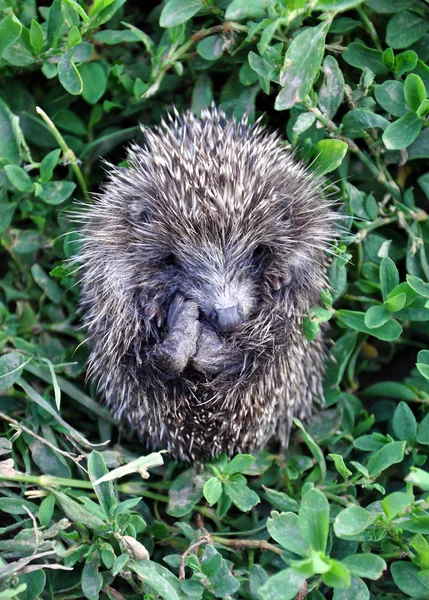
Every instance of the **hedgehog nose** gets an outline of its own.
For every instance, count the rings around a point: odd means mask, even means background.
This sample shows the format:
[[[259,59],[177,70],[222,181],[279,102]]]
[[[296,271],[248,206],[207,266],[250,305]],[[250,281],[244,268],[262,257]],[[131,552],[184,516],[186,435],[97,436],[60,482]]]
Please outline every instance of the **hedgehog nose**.
[[[239,325],[243,322],[243,317],[241,312],[237,306],[229,306],[231,307],[214,309],[213,314],[213,320],[215,324],[221,332],[228,333],[235,331]]]

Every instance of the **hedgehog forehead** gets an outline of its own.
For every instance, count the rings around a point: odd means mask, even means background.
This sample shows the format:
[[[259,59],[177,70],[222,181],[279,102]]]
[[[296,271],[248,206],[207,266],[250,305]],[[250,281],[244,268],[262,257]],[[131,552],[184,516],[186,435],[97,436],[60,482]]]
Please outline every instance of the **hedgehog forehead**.
[[[196,246],[210,254],[218,249],[224,253],[231,254],[246,253],[248,249],[260,244],[269,244],[273,240],[277,240],[285,231],[286,224],[282,210],[275,206],[276,200],[272,197],[269,201],[264,199],[259,202],[254,202],[251,208],[247,209],[241,205],[231,207],[227,203],[223,204],[211,203],[197,199],[194,203],[194,210],[189,210],[187,201],[181,203],[181,211],[178,207],[178,199],[174,202],[170,201],[167,207],[161,201],[158,206],[156,213],[156,231],[159,237],[166,240],[168,246],[179,246],[187,249]]]
[[[180,212],[194,213],[200,211],[208,212],[223,208],[238,215],[249,207],[255,208],[255,199],[264,196],[273,179],[279,179],[273,174],[286,164],[287,159],[279,144],[277,137],[245,126],[241,122],[214,120],[192,122],[174,127],[165,126],[162,132],[146,132],[148,150],[144,155],[148,163],[144,168],[157,188],[160,201],[164,202],[166,210],[178,208]]]

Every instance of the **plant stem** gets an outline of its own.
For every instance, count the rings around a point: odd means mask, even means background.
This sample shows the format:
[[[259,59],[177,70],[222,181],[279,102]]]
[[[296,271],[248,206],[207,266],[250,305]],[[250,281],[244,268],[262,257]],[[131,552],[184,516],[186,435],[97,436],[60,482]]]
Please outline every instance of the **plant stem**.
[[[8,481],[21,483],[25,483],[31,485],[36,485],[44,487],[50,486],[53,487],[61,486],[68,487],[93,490],[93,486],[91,482],[83,480],[69,479],[46,475],[37,476],[24,474],[9,475],[0,474],[0,481]]]
[[[358,13],[374,44],[378,50],[382,51],[383,49],[378,35],[373,24],[367,15],[363,7],[359,5],[356,9]]]
[[[212,541],[226,546],[232,547],[238,550],[244,550],[250,548],[263,550],[267,551],[271,551],[278,555],[281,555],[283,551],[282,549],[264,540],[250,540],[228,539],[221,536],[211,535]]]
[[[61,134],[53,122],[45,112],[41,108],[37,106],[36,111],[46,123],[57,142],[63,153],[63,159],[65,164],[69,163],[71,166],[79,183],[81,189],[85,200],[89,201],[90,199],[88,191],[84,177],[80,168],[75,154],[68,146]]]

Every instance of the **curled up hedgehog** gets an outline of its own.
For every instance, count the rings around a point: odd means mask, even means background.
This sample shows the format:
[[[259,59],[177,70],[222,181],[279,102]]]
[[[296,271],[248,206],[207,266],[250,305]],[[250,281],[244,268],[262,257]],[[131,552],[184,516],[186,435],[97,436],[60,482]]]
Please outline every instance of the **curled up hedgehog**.
[[[112,168],[102,192],[84,216],[81,281],[83,314],[91,345],[90,372],[97,379],[109,407],[153,448],[167,448],[175,458],[191,461],[207,459],[223,451],[231,454],[256,450],[273,438],[286,448],[293,416],[304,420],[311,414],[313,403],[322,397],[322,377],[325,352],[322,336],[309,343],[302,332],[302,319],[319,300],[320,292],[326,285],[326,251],[333,234],[333,213],[328,202],[322,199],[319,183],[282,148],[278,135],[269,133],[261,125],[227,119],[222,111],[211,108],[198,118],[191,113],[176,114],[154,131],[144,129],[146,146],[131,145],[127,168]]]

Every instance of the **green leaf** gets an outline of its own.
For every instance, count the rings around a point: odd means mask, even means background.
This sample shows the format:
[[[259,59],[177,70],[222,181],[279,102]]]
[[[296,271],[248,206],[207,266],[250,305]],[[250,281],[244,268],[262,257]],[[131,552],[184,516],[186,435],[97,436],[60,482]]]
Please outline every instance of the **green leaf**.
[[[411,447],[415,444],[417,431],[417,424],[415,416],[406,402],[400,402],[394,413],[392,424],[395,435],[399,440],[406,440]]]
[[[26,591],[27,584],[26,586],[25,582],[24,584],[19,585],[13,589],[11,588],[7,589],[3,591],[0,591],[0,600],[9,600],[9,599],[19,595],[20,599],[22,594]]]
[[[393,580],[398,588],[408,596],[415,598],[425,598],[429,593],[429,581],[427,577],[422,577],[421,575],[422,571],[414,564],[408,561],[398,561],[391,564],[390,568]]]
[[[145,586],[149,586],[155,592],[155,596],[159,596],[164,600],[184,600],[180,587],[180,582],[173,573],[163,566],[149,560],[133,560],[128,562],[127,567],[136,573],[141,580],[144,580]]]
[[[61,7],[61,0],[54,0],[49,8],[47,28],[47,41],[50,48],[56,48],[58,44],[58,40],[61,32],[66,25],[62,14]]]
[[[71,50],[63,53],[58,63],[58,75],[60,82],[66,91],[72,95],[78,95],[82,93],[83,87],[83,82],[81,76],[72,59],[72,55]]]
[[[342,58],[349,64],[357,68],[363,69],[368,68],[374,73],[380,75],[386,74],[388,70],[384,64],[382,58],[382,52],[368,47],[360,42],[352,42],[342,54]]]
[[[214,36],[209,36],[199,42],[197,46],[197,51],[200,56],[206,60],[213,61],[218,59],[223,53],[224,43],[225,45],[224,39],[219,35],[212,35]]]
[[[40,166],[40,177],[39,182],[43,183],[49,182],[52,177],[54,169],[57,166],[61,152],[62,150],[58,149],[50,152],[42,159]]]
[[[91,28],[95,29],[99,27],[104,23],[110,20],[121,7],[125,2],[127,0],[114,0],[113,2],[110,0],[101,0],[98,6],[98,9],[93,11],[90,21]]]
[[[76,26],[73,26],[70,30],[68,37],[68,45],[71,47],[81,43],[82,39],[79,30]]]
[[[392,312],[395,312],[400,310],[405,306],[407,299],[407,297],[405,293],[400,293],[398,294],[393,296],[385,301],[384,304],[387,309]]]
[[[429,128],[427,128],[422,130],[416,139],[407,149],[408,156],[408,160],[413,160],[423,158],[429,158]]]
[[[71,196],[77,186],[74,182],[64,181],[50,181],[41,184],[41,189],[37,192],[36,196],[41,198],[46,204],[54,205],[58,205],[66,200]]]
[[[54,511],[55,503],[55,494],[50,494],[44,498],[40,504],[39,512],[38,516],[40,524],[44,527],[48,527],[52,517]]]
[[[404,92],[404,83],[396,80],[389,80],[380,85],[375,85],[375,97],[379,105],[386,111],[394,116],[401,117],[405,115],[409,110],[409,109],[405,101]]]
[[[394,492],[383,498],[382,503],[383,509],[388,518],[392,520],[402,513],[406,509],[412,505],[412,500],[409,495],[402,492]]]
[[[107,45],[114,45],[124,43],[135,43],[141,41],[137,32],[134,28],[130,30],[110,30],[106,29],[98,32],[92,38]]]
[[[429,113],[429,99],[424,99],[418,108],[416,112],[417,115],[421,118],[426,117]]]
[[[351,582],[351,578],[350,571],[340,562],[330,558],[331,568],[328,572],[322,574],[322,580],[324,584],[335,589],[349,589]]]
[[[370,593],[365,583],[358,577],[352,575],[351,580],[350,588],[346,590],[334,589],[333,600],[370,600]]]
[[[298,512],[299,508],[298,502],[283,492],[276,490],[264,487],[265,496],[270,505],[275,509],[280,511],[289,512],[289,511]]]
[[[37,505],[25,499],[21,498],[0,497],[0,511],[3,511],[8,514],[15,515],[28,515],[28,511],[35,514],[37,510]]]
[[[299,511],[299,525],[302,536],[311,547],[315,551],[325,552],[328,537],[329,527],[329,504],[325,496],[320,490],[312,489],[304,495],[301,504]]]
[[[205,549],[201,562],[201,572],[208,578],[213,589],[214,593],[217,598],[223,598],[232,597],[240,586],[240,582],[231,573],[226,560],[217,551],[212,545],[207,545]]]
[[[406,79],[404,86],[404,96],[407,104],[412,111],[417,111],[421,104],[426,98],[426,90],[424,84],[422,80],[418,75],[414,74],[409,74]]]
[[[362,132],[367,129],[380,128],[384,130],[389,126],[389,121],[383,117],[369,110],[359,109],[353,109],[345,115],[342,122],[343,126],[344,134],[353,137],[357,137],[361,136]]]
[[[82,97],[90,104],[95,104],[104,94],[106,90],[109,71],[109,69],[106,63],[99,61],[91,61],[91,62],[83,64],[79,66],[79,73],[82,80],[83,89],[82,92]]]
[[[238,454],[223,468],[222,472],[223,476],[230,476],[236,473],[240,473],[246,470],[251,467],[255,460],[253,456],[245,454]]]
[[[410,7],[414,2],[414,0],[395,0],[395,2],[391,2],[391,0],[367,0],[368,6],[374,11],[378,13],[385,14],[395,13],[403,10]]]
[[[397,383],[396,381],[385,381],[368,386],[362,393],[362,396],[366,397],[393,398],[397,400],[417,400],[417,396],[413,390],[401,383]]]
[[[332,33],[348,33],[352,31],[358,27],[362,26],[358,20],[352,18],[346,17],[335,19],[331,25],[329,32]]]
[[[345,558],[342,563],[355,575],[373,580],[377,580],[382,576],[383,572],[387,567],[386,562],[380,557],[374,554],[366,553],[359,553]]]
[[[344,77],[338,63],[334,57],[327,55],[324,60],[323,65],[324,80],[318,95],[318,103],[320,110],[330,118],[332,119],[336,113],[343,100],[344,94]]]
[[[341,511],[336,518],[334,522],[334,531],[336,536],[341,538],[343,537],[354,536],[360,533],[366,529],[372,524],[373,518],[372,514],[368,511],[358,506],[352,506]]]
[[[313,113],[303,113],[298,116],[292,129],[295,134],[299,136],[302,133],[307,130],[313,125],[316,120],[316,115]]]
[[[415,549],[418,553],[420,566],[424,569],[429,569],[429,545],[425,538],[421,534],[417,534],[411,541],[409,545]]]
[[[0,391],[4,391],[11,387],[19,378],[21,375],[23,367],[26,359],[20,354],[16,352],[12,352],[4,355],[0,356]]]
[[[394,464],[399,463],[403,460],[406,444],[406,442],[392,442],[387,444],[373,455],[370,459],[367,466],[371,478],[377,477],[380,473]]]
[[[246,512],[248,511],[261,501],[257,493],[252,490],[246,485],[240,482],[229,480],[224,483],[224,490],[226,494],[230,499],[241,511]]]
[[[346,143],[340,140],[328,139],[321,140],[315,145],[312,153],[315,159],[311,165],[311,169],[317,173],[317,175],[322,175],[331,172],[340,166],[347,152],[348,147]]]
[[[36,283],[43,291],[51,301],[57,304],[61,304],[63,300],[64,293],[62,289],[58,285],[58,284],[49,277],[39,264],[34,264],[31,268],[31,272]]]
[[[103,585],[103,578],[99,572],[100,562],[98,552],[95,551],[90,561],[85,564],[82,571],[81,585],[84,596],[89,600],[98,600],[100,591]]]
[[[429,29],[429,21],[423,16],[415,12],[406,10],[396,13],[389,21],[386,30],[386,44],[394,49],[400,49],[409,47],[420,39]]]
[[[264,600],[279,600],[280,598],[283,600],[293,600],[301,589],[306,579],[303,575],[297,572],[293,569],[289,568],[284,570],[269,578],[263,586],[258,589],[258,596]]]
[[[415,112],[410,112],[391,124],[384,132],[382,138],[385,145],[389,150],[399,150],[407,147],[416,139],[422,127],[422,122]]]
[[[317,337],[319,330],[319,322],[309,317],[304,317],[303,322],[303,331],[306,338],[309,342],[313,340]]]
[[[20,37],[22,29],[22,25],[16,16],[11,13],[3,18],[0,22],[0,57],[3,56],[7,48],[13,44]]]
[[[99,529],[105,527],[105,523],[99,518],[90,512],[80,504],[64,493],[57,490],[52,490],[52,492],[55,496],[58,503],[59,503],[67,517],[74,523],[83,525],[91,529]]]
[[[402,332],[402,327],[396,320],[392,319],[388,321],[383,325],[374,329],[371,329],[365,325],[365,313],[357,311],[341,310],[336,311],[336,315],[346,326],[359,331],[370,334],[379,339],[386,341],[392,341],[398,339]]]
[[[92,451],[88,458],[88,472],[90,479],[93,484],[96,495],[100,504],[107,516],[109,515],[112,508],[116,507],[117,503],[116,495],[115,495],[112,481],[108,481],[95,485],[93,483],[109,472],[105,464],[102,454],[96,451]]]
[[[89,17],[85,11],[79,3],[75,0],[64,0],[64,4],[65,3],[71,7],[76,10],[76,11],[85,23],[89,21]]]
[[[396,66],[395,71],[398,76],[405,74],[407,72],[414,70],[417,64],[418,58],[417,53],[412,50],[408,50],[398,54],[396,58]]]
[[[30,43],[36,55],[40,54],[43,46],[44,41],[43,30],[40,24],[33,18],[31,22],[30,33]]]
[[[315,306],[310,309],[310,312],[311,316],[315,318],[319,322],[323,323],[328,321],[332,318],[333,314],[332,311],[322,307],[318,306]]]
[[[324,55],[325,39],[329,26],[327,22],[322,22],[319,26],[308,28],[296,36],[289,46],[286,52],[280,78],[280,83],[283,88],[276,98],[275,105],[276,110],[283,110],[291,108],[293,105],[304,100],[310,91],[312,87]]]
[[[9,109],[5,102],[0,97],[0,160],[6,162],[16,164],[20,164],[20,141],[22,138],[22,133],[19,127],[19,119]]]
[[[263,58],[254,52],[250,51],[248,57],[249,65],[256,73],[262,77],[278,82],[277,72],[268,61]]]
[[[199,502],[203,494],[201,488],[195,485],[195,473],[192,468],[181,473],[174,481],[170,488],[168,505],[167,510],[167,514],[176,517],[181,517],[191,512],[197,502]]]
[[[0,234],[7,228],[8,228],[12,220],[14,214],[17,207],[17,203],[13,202],[0,202]]]
[[[426,491],[429,491],[429,473],[418,468],[411,467],[411,471],[409,475],[405,479],[405,481],[409,482],[417,486]]]
[[[15,188],[19,191],[24,193],[28,193],[32,191],[33,187],[33,183],[30,177],[26,171],[22,168],[16,165],[6,165],[4,168],[7,176],[9,180]]]
[[[365,326],[371,329],[380,327],[390,320],[392,316],[388,309],[383,306],[372,306],[366,311],[364,320]]]
[[[299,518],[295,513],[288,512],[280,514],[273,513],[273,517],[267,519],[267,529],[273,539],[287,550],[301,556],[307,556],[310,548],[301,533],[299,525]]]
[[[427,350],[422,350],[418,353],[416,366],[419,371],[423,376],[424,377],[429,380],[429,351]]]
[[[362,4],[366,0],[318,0],[314,10],[323,11],[332,11],[337,13],[355,8]]]
[[[352,472],[346,467],[344,460],[342,456],[337,454],[329,454],[329,456],[333,459],[335,466],[335,467],[338,472],[344,479],[346,481],[351,474],[352,476]]]
[[[265,15],[264,4],[259,0],[246,0],[244,3],[243,0],[232,0],[228,5],[225,14],[225,19],[234,21],[241,20],[248,18],[256,20],[261,20]]]
[[[389,47],[384,50],[382,56],[383,62],[389,70],[393,70],[395,66],[395,58],[394,54],[393,49]]]
[[[123,570],[125,566],[129,563],[130,559],[130,555],[127,553],[123,553],[116,557],[114,560],[113,567],[112,565],[111,572],[113,576],[115,576]]]
[[[214,505],[219,499],[222,493],[222,485],[220,481],[217,477],[212,477],[203,485],[203,494],[210,506]]]
[[[200,115],[203,108],[210,106],[213,100],[213,96],[212,83],[210,77],[204,72],[196,81],[193,89],[192,96],[192,109],[196,115]]]
[[[407,282],[412,289],[420,295],[426,298],[429,298],[429,283],[423,282],[420,278],[410,275],[406,276]]]
[[[169,28],[184,23],[190,19],[204,6],[202,0],[169,0],[162,10],[159,23],[162,28]]]
[[[45,587],[46,583],[46,574],[41,568],[32,572],[25,573],[19,575],[19,584],[26,584],[27,589],[19,594],[19,600],[38,600],[42,597],[42,593]]]

